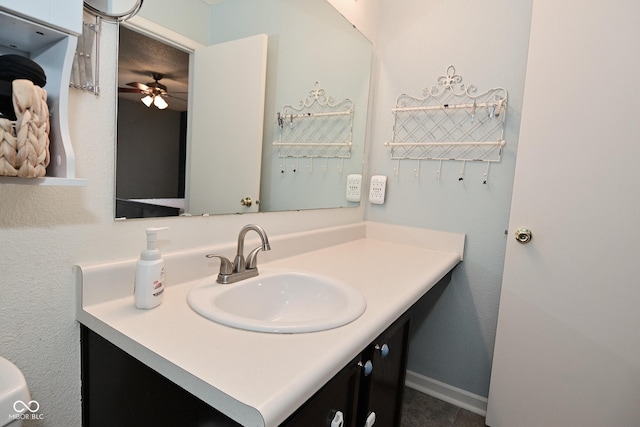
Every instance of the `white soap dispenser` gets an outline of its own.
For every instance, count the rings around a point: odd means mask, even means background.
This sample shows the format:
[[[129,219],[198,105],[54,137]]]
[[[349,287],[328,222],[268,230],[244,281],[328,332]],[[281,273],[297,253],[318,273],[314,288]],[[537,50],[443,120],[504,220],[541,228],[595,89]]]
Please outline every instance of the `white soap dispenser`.
[[[147,245],[146,249],[141,252],[140,257],[137,263],[134,290],[134,296],[135,306],[140,309],[150,309],[156,307],[161,303],[164,290],[165,274],[164,263],[159,250],[155,248],[155,244],[158,231],[167,229],[169,227],[159,227],[155,228],[146,228],[146,233]]]

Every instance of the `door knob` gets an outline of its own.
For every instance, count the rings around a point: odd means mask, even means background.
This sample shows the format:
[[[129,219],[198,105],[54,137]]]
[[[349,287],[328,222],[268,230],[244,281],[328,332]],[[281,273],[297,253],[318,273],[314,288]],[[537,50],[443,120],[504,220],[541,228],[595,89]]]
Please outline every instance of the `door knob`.
[[[526,228],[518,228],[520,229],[516,230],[515,237],[518,242],[524,244],[529,243],[532,239],[532,231]]]
[[[242,199],[240,203],[241,203],[242,206],[250,207],[252,204],[252,199],[249,197],[245,197],[247,198]]]

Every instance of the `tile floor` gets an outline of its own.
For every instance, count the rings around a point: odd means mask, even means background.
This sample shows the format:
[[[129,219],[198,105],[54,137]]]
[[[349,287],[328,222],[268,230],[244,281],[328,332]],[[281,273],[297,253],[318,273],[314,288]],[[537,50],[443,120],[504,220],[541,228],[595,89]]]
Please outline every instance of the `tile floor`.
[[[485,427],[484,417],[451,404],[429,396],[407,387],[404,392],[404,401],[401,427]]]

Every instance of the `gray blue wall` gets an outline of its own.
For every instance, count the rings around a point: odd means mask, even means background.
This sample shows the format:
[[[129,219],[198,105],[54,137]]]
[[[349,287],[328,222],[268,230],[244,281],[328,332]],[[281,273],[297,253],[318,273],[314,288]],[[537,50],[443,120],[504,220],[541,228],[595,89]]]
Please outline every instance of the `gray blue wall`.
[[[409,370],[481,396],[487,396],[503,265],[521,111],[532,1],[484,0],[471,2],[463,0],[383,0],[378,34],[373,127],[370,143],[369,174],[388,175],[386,205],[367,205],[365,219],[375,221],[466,233],[465,260],[455,269],[451,282],[442,292],[431,295],[432,302],[421,306],[430,310],[413,332],[409,360]],[[453,65],[465,84],[475,84],[480,92],[498,86],[506,88],[509,94],[505,138],[507,142],[501,162],[491,166],[488,184],[482,184],[486,163],[466,163],[464,181],[458,181],[462,162],[443,162],[441,177],[436,180],[437,161],[421,161],[419,178],[414,173],[418,161],[401,161],[398,176],[394,176],[395,161],[390,160],[388,148],[383,145],[390,138],[393,125],[391,109],[400,93],[422,96],[422,89],[435,85],[438,76],[444,75],[449,65]]]

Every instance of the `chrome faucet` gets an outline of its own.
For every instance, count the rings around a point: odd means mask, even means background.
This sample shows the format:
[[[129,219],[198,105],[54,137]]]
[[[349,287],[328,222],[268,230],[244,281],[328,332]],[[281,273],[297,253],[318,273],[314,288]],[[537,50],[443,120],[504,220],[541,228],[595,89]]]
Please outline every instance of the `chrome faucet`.
[[[235,257],[233,262],[221,255],[215,254],[207,254],[206,258],[219,258],[221,262],[217,282],[223,284],[229,284],[258,275],[257,262],[257,255],[260,250],[267,251],[271,249],[267,234],[262,227],[252,224],[248,224],[241,229],[238,236],[237,249]],[[244,256],[244,240],[247,233],[253,229],[259,236],[263,244],[250,251],[246,258]]]

